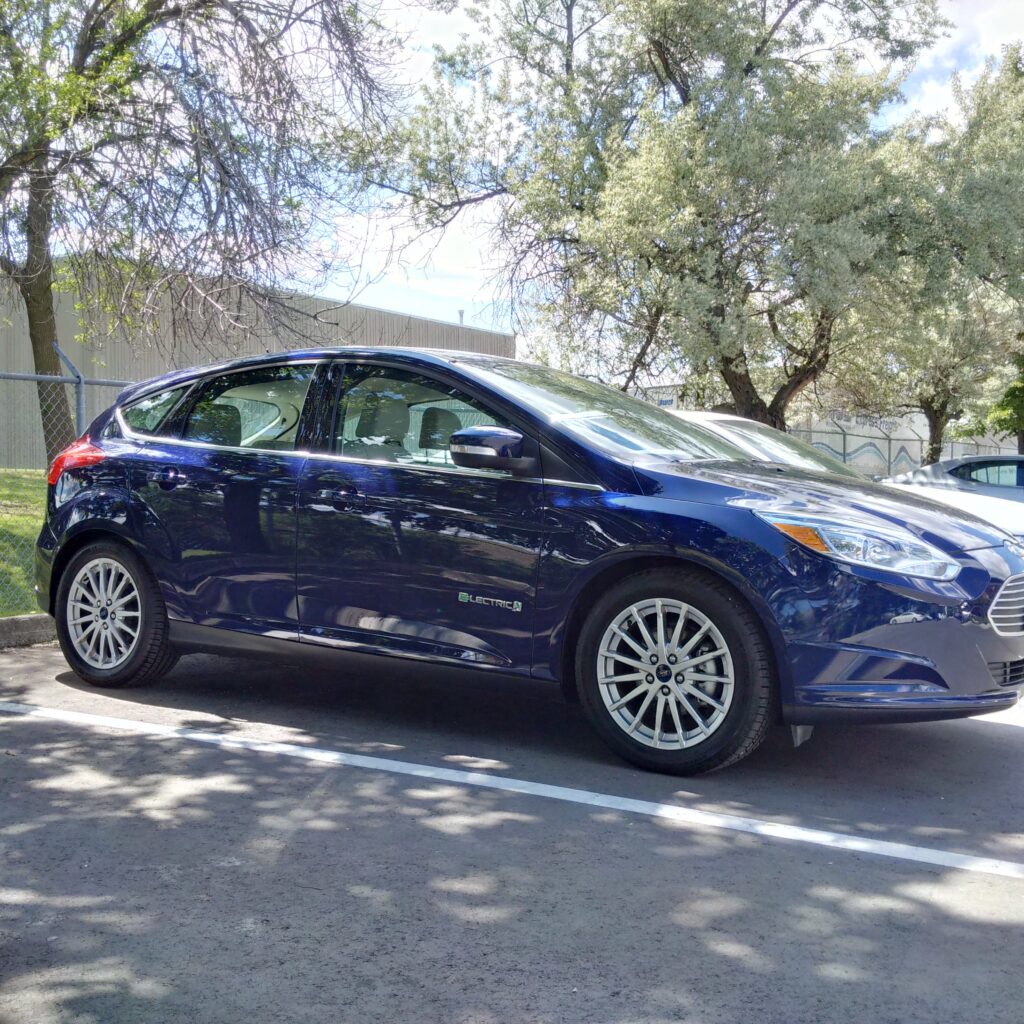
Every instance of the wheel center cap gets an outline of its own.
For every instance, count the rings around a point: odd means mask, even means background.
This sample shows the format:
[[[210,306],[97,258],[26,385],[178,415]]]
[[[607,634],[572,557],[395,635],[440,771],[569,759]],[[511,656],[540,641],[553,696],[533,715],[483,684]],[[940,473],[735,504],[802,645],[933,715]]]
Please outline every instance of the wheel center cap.
[[[663,663],[658,666],[655,673],[658,680],[663,683],[668,681],[671,677],[672,673],[671,669],[668,665]]]
[[[100,619],[105,621],[108,617],[108,612],[105,608],[100,610]]]

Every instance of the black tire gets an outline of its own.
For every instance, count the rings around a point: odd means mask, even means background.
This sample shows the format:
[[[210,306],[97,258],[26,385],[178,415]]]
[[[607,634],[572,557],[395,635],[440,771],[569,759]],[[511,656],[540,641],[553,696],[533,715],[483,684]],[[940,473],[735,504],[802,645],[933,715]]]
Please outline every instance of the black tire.
[[[130,548],[116,541],[101,540],[89,543],[73,555],[60,578],[54,606],[57,636],[63,653],[73,671],[86,682],[97,687],[120,688],[140,686],[153,682],[171,670],[179,658],[169,643],[166,609],[157,583],[148,568]],[[68,596],[74,582],[83,566],[98,558],[108,559],[119,564],[131,578],[139,597],[140,623],[137,637],[128,658],[111,668],[102,668],[92,665],[81,656],[74,643],[68,618]]]
[[[695,569],[643,571],[618,583],[594,604],[583,625],[576,648],[576,680],[581,702],[594,729],[611,749],[628,761],[644,769],[679,775],[699,774],[726,767],[751,754],[763,742],[773,718],[776,684],[776,668],[767,638],[757,617],[732,589],[713,576]],[[646,690],[621,712],[607,707],[603,694],[611,692],[622,697],[635,683],[623,684],[612,691],[597,682],[601,646],[607,630],[633,605],[658,599],[682,602],[710,622],[726,643],[732,671],[731,704],[720,698],[725,710],[715,710],[689,696],[690,703],[718,719],[707,738],[693,740],[693,745],[658,749],[629,734],[616,717],[640,719],[640,732],[662,739],[657,724],[650,725],[652,710],[642,711]],[[636,688],[650,685],[658,702],[665,693],[664,710],[676,699],[667,695],[683,689],[673,684],[675,669],[662,662],[648,674],[614,661],[615,673],[637,672]],[[683,733],[699,733],[697,723],[675,702]],[[664,685],[654,671],[670,673]],[[699,657],[704,640],[688,656]],[[639,655],[620,645],[619,650],[640,659]],[[697,632],[697,624],[683,626]],[[706,683],[711,696],[714,684]],[[722,666],[723,661],[704,663]],[[673,736],[681,732],[672,727]]]

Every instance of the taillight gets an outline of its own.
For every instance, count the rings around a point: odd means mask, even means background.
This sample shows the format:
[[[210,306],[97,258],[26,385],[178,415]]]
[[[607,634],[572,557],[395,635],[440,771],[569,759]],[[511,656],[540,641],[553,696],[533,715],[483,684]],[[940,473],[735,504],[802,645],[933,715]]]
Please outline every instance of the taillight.
[[[49,469],[47,481],[50,486],[55,485],[64,471],[96,464],[103,460],[106,456],[105,452],[91,443],[88,435],[84,435],[62,451],[55,457]]]

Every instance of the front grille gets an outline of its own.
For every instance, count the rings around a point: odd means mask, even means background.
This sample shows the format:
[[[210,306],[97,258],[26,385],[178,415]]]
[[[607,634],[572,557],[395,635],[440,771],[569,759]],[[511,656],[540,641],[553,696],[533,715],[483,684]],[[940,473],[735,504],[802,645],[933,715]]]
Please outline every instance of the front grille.
[[[1003,662],[989,662],[988,667],[996,684],[1000,686],[1014,686],[1024,684],[1024,658],[1015,661]]]
[[[1007,578],[989,609],[988,618],[996,633],[1005,636],[1017,636],[1024,635],[1024,574]]]

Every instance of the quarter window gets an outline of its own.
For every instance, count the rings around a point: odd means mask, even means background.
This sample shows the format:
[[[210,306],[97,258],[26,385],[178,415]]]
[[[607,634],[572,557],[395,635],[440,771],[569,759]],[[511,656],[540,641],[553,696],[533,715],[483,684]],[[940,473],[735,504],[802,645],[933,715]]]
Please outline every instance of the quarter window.
[[[288,451],[294,450],[303,406],[314,371],[314,366],[305,364],[264,367],[223,375],[209,380],[189,414],[184,433],[184,439],[225,447]]]
[[[135,431],[147,434],[159,434],[161,425],[167,420],[168,415],[177,405],[188,389],[187,385],[160,392],[142,399],[122,409],[121,414],[130,428]]]
[[[449,450],[449,438],[455,431],[474,425],[508,426],[507,422],[474,399],[454,388],[419,374],[383,367],[352,367],[346,373],[341,401],[335,421],[333,447],[334,452],[349,457],[416,465],[454,466]]]

